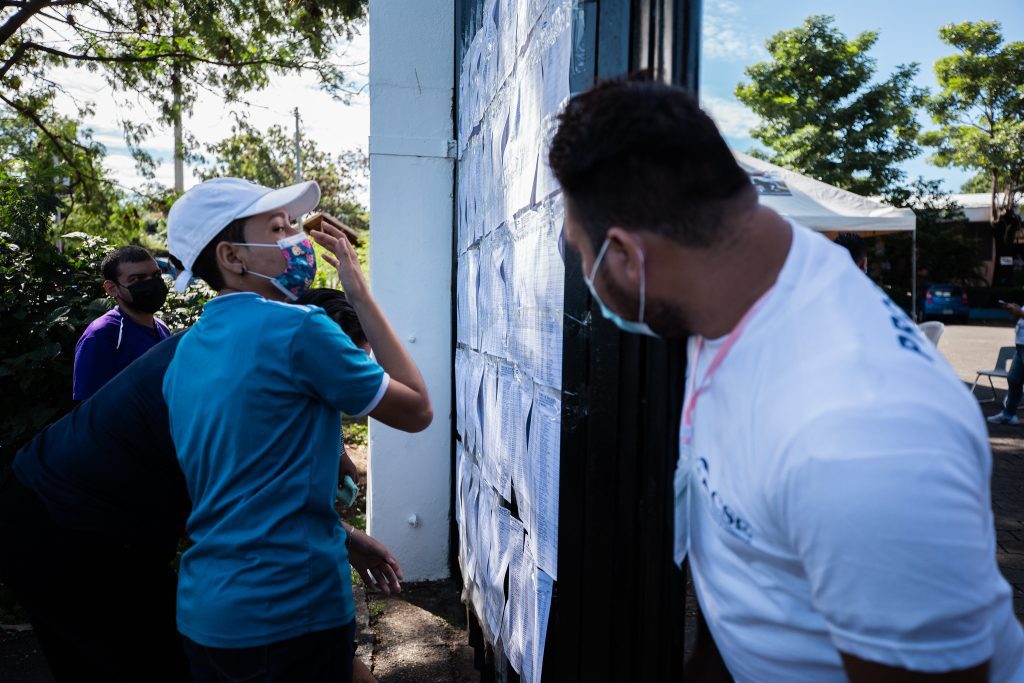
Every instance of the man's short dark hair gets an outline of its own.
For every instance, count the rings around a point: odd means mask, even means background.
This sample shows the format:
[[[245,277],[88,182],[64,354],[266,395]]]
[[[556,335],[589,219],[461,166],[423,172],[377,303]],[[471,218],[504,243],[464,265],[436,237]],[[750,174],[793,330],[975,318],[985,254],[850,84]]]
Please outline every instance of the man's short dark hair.
[[[119,268],[122,263],[136,263],[154,260],[152,255],[144,248],[134,245],[129,245],[115,250],[106,254],[101,263],[101,271],[105,280],[109,280],[114,282],[118,282],[119,272]]]
[[[849,252],[854,262],[858,264],[867,257],[868,253],[867,245],[863,238],[854,233],[846,232],[838,235],[834,241],[837,245],[845,247]]]
[[[605,81],[571,99],[559,117],[559,125],[549,149],[549,166],[562,187],[570,210],[587,232],[595,247],[602,242],[608,227],[649,230],[691,247],[711,247],[731,236],[723,218],[738,207],[734,201],[745,196],[756,199],[749,177],[736,161],[710,117],[701,110],[694,96],[684,90],[654,81],[635,78]]]
[[[247,218],[240,218],[232,222],[217,234],[203,249],[197,257],[191,269],[193,275],[203,280],[215,291],[221,291],[226,285],[217,262],[216,251],[217,245],[222,242],[246,242],[244,228]],[[171,254],[170,258],[174,266],[180,271],[185,269],[183,264]]]
[[[368,342],[354,307],[348,302],[346,294],[338,290],[323,288],[313,288],[301,295],[295,303],[299,304],[319,306],[338,324],[357,346],[362,346]]]

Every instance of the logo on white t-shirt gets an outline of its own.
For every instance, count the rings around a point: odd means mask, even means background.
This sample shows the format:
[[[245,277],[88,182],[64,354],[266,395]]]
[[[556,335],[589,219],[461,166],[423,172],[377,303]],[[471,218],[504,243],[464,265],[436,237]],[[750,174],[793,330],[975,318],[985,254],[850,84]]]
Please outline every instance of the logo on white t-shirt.
[[[753,540],[752,530],[748,521],[726,502],[721,494],[709,484],[710,474],[709,463],[704,457],[696,458],[697,473],[704,493],[708,498],[712,507],[712,517],[731,534],[746,543],[751,544]]]
[[[893,302],[888,296],[883,294],[882,302],[889,308],[891,316],[891,322],[897,333],[898,342],[902,348],[916,353],[930,361],[934,359],[924,351],[919,343],[917,328],[903,310]]]

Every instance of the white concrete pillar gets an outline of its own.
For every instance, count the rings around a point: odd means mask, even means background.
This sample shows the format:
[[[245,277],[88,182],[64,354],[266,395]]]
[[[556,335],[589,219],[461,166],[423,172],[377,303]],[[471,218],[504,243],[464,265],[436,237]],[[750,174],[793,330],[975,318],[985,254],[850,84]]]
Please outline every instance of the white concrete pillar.
[[[371,421],[368,505],[369,532],[388,546],[402,565],[407,581],[447,578],[450,502],[452,305],[453,160],[449,156],[454,85],[454,4],[449,0],[369,0],[370,55],[370,122],[371,284],[375,296],[424,375],[434,407],[434,423],[421,434],[405,434]]]

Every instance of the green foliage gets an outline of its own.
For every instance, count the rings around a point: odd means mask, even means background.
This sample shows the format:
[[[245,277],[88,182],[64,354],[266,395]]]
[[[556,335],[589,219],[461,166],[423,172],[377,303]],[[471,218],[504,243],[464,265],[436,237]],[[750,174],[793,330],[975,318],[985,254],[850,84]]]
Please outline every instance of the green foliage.
[[[1000,22],[980,21],[948,25],[940,29],[940,39],[958,51],[935,62],[935,72],[941,91],[928,101],[928,109],[939,129],[920,136],[924,144],[936,148],[931,161],[942,167],[952,166],[975,171],[979,174],[968,183],[973,191],[993,192],[993,229],[997,246],[997,256],[1008,255],[1024,223],[1017,212],[1024,186],[1024,41],[1004,43]],[[996,282],[1007,279],[1009,271],[1003,268],[997,272]]]
[[[192,326],[198,319],[206,302],[210,300],[215,294],[204,282],[196,280],[184,293],[177,293],[171,288],[164,306],[158,314],[172,332],[182,331]]]
[[[358,421],[347,421],[343,423],[343,441],[347,444],[359,446],[366,446],[368,443],[368,426],[365,419]]]
[[[37,112],[48,127],[77,142],[71,162],[64,160],[58,145],[35,126],[14,114],[8,109],[0,107],[0,162],[4,169],[0,175],[0,219],[17,242],[46,237],[53,241],[63,232],[81,232],[104,237],[114,244],[140,243],[150,247],[163,247],[158,235],[161,225],[161,209],[166,201],[166,190],[146,196],[130,195],[118,187],[108,176],[102,165],[105,149],[92,141],[87,131],[81,131],[74,121],[58,114],[47,104]],[[29,210],[30,206],[38,207],[39,211]]]
[[[43,238],[18,243],[9,232],[0,232],[0,463],[8,464],[17,449],[40,429],[72,407],[72,384],[74,349],[79,336],[86,325],[107,310],[107,301],[98,276],[100,262],[108,247],[105,240],[80,233],[65,235],[63,253]]]
[[[964,193],[991,193],[991,176],[984,172],[980,172],[962,184],[960,191]]]
[[[232,129],[232,135],[217,143],[207,146],[207,150],[217,161],[202,171],[201,178],[206,179],[222,176],[242,177],[270,187],[281,187],[295,182],[296,175],[294,141],[294,136],[277,124],[262,132],[244,120],[237,120]],[[366,230],[369,226],[367,209],[359,203],[357,194],[364,184],[368,163],[365,155],[357,151],[342,152],[337,157],[320,149],[314,140],[300,134],[303,179],[317,181],[321,190],[320,209],[337,217],[354,229]]]
[[[263,133],[244,120],[237,120],[229,137],[207,147],[207,151],[216,161],[201,172],[202,179],[224,176],[242,177],[270,187],[281,187],[295,182],[294,138],[280,126],[273,126]],[[316,180],[321,190],[320,210],[331,214],[362,234],[362,244],[356,249],[363,269],[368,275],[369,263],[369,216],[366,207],[361,204],[357,194],[363,185],[369,164],[365,155],[357,151],[342,152],[337,157],[320,149],[314,141],[300,133],[303,178]],[[320,258],[314,287],[339,288],[337,273]],[[315,245],[318,254],[324,250]]]
[[[917,216],[918,280],[919,296],[923,296],[923,288],[930,283],[955,283],[969,286],[981,282],[975,244],[967,230],[967,222],[959,205],[941,188],[941,181],[929,181],[919,178],[907,187],[894,189],[887,196],[887,202],[895,206],[912,208]],[[890,267],[879,272],[880,285],[891,293],[893,300],[909,308],[911,273],[912,236],[908,232],[881,237],[884,245],[884,258]]]
[[[41,102],[48,102],[55,92],[67,92],[51,78],[53,69],[72,66],[101,73],[113,89],[123,112],[131,112],[133,102],[146,101],[157,108],[160,123],[169,124],[190,110],[201,89],[215,91],[230,103],[246,92],[266,87],[271,75],[307,70],[317,73],[323,86],[343,97],[348,85],[342,68],[340,43],[348,39],[365,12],[366,0],[186,0],[175,2],[153,0],[67,0],[59,3],[37,2],[4,3],[0,10],[0,100],[54,141],[65,161],[72,163],[79,140],[51,127],[37,116]],[[152,173],[153,161],[140,148],[140,142],[152,132],[150,126],[126,119],[118,121],[142,171]],[[78,103],[83,114],[91,108],[90,103]],[[76,179],[84,174],[76,169]]]
[[[851,40],[834,27],[832,16],[809,16],[799,28],[781,31],[766,41],[770,59],[748,67],[745,71],[751,81],[738,84],[735,95],[763,120],[750,134],[769,148],[766,160],[859,194],[874,195],[896,185],[903,177],[898,164],[918,154],[917,137],[919,130],[914,111],[924,102],[925,92],[911,83],[918,70],[917,64],[901,65],[883,82],[871,82],[876,72],[875,60],[868,54],[879,36],[874,32],[864,32]]]

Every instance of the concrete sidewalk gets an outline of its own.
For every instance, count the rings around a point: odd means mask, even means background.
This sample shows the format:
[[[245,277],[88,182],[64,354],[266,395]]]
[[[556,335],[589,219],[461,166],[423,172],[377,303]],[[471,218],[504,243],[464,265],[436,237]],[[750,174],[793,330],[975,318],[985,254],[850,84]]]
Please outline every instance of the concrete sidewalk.
[[[993,454],[992,499],[997,539],[997,559],[1004,575],[1013,587],[1015,612],[1020,620],[1024,621],[1024,426],[990,425],[989,430]],[[1014,345],[1013,327],[947,326],[938,347],[968,387],[972,386],[978,369],[992,369],[1000,346]],[[997,391],[997,401],[982,404],[982,411],[987,416],[1000,412],[1007,382],[996,378],[993,382]],[[988,398],[991,394],[987,380],[983,385],[979,384],[976,392],[979,398]]]

